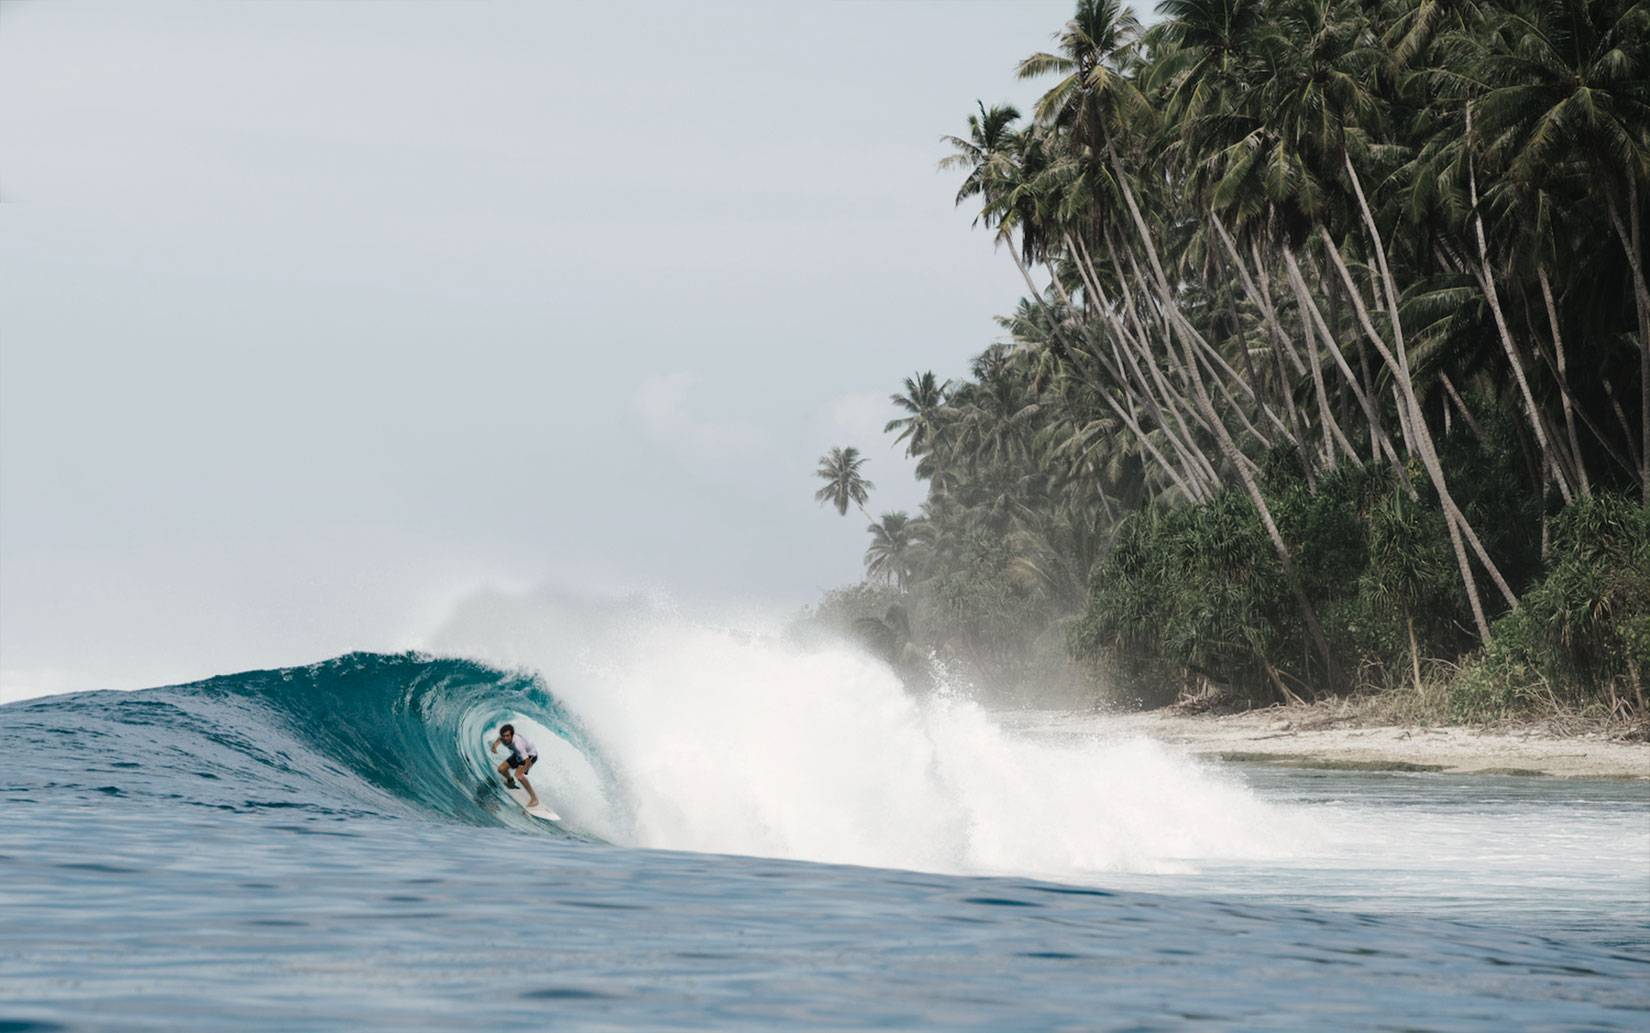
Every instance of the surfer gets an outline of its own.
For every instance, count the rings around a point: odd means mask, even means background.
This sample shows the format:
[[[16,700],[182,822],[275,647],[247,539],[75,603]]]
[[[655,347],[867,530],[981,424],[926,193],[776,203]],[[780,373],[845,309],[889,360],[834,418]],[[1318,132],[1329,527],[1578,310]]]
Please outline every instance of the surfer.
[[[518,780],[529,796],[528,809],[539,807],[539,802],[536,793],[526,776],[538,759],[538,751],[525,737],[516,733],[512,724],[501,725],[498,736],[490,743],[489,750],[495,754],[500,743],[510,750],[510,754],[497,768],[509,788],[516,789]]]

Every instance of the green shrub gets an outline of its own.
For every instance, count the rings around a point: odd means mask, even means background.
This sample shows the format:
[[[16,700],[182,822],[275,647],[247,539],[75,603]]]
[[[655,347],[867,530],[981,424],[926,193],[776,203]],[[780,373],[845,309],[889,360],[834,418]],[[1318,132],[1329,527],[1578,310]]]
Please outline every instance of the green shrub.
[[[1125,517],[1094,580],[1087,609],[1067,640],[1075,656],[1104,661],[1127,691],[1154,678],[1177,687],[1193,682],[1212,683],[1249,702],[1277,701],[1279,680],[1301,695],[1369,688],[1420,690],[1431,661],[1459,661],[1478,645],[1443,513],[1424,478],[1412,469],[1409,484],[1394,483],[1389,473],[1343,468],[1319,479],[1313,490],[1281,463],[1265,475],[1269,504],[1294,555],[1299,577],[1344,675],[1337,681],[1322,669],[1270,543],[1248,498],[1233,490],[1197,505],[1154,505]],[[1510,449],[1491,443],[1455,440],[1451,459],[1464,468],[1460,497],[1514,582],[1527,585],[1521,609],[1498,618],[1489,644],[1454,680],[1449,704],[1459,718],[1488,718],[1545,707],[1601,705],[1617,713],[1643,708],[1644,678],[1650,670],[1650,520],[1645,509],[1615,495],[1577,501],[1550,520],[1549,559],[1543,575],[1539,563],[1540,511],[1523,492],[1507,491],[1501,478],[1514,477]],[[1486,607],[1500,601],[1485,589]]]
[[[1227,492],[1196,506],[1153,506],[1128,516],[1119,524],[1112,551],[1095,578],[1087,612],[1074,625],[1069,641],[1077,656],[1110,659],[1133,680],[1170,662],[1239,696],[1259,700],[1274,693],[1268,669],[1272,657],[1293,653],[1289,642],[1298,634],[1291,616],[1294,605],[1276,556],[1251,502],[1239,492]]]
[[[1650,509],[1614,494],[1576,500],[1552,520],[1548,572],[1523,595],[1520,609],[1495,621],[1490,642],[1458,678],[1452,700],[1463,714],[1488,705],[1505,713],[1545,705],[1577,707],[1600,706],[1615,714],[1646,713],[1646,677],[1650,675]]]

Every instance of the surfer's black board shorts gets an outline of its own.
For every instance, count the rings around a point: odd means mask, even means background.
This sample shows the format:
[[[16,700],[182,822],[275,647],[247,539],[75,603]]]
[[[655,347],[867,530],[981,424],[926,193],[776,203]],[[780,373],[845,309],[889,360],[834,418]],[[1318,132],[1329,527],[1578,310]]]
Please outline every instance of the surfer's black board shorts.
[[[537,759],[537,756],[524,758],[512,754],[506,761],[507,766],[512,769],[516,768]]]

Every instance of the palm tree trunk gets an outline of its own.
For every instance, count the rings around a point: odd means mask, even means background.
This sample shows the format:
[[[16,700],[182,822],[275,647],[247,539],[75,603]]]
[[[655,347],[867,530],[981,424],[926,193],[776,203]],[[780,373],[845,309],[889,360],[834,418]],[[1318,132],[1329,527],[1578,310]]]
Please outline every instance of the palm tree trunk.
[[[1268,504],[1249,469],[1243,462],[1235,443],[1215,411],[1187,339],[1182,337],[1182,345],[1193,376],[1193,386],[1196,397],[1215,426],[1217,441],[1238,474],[1244,488],[1257,512],[1278,556],[1281,568],[1322,662],[1325,676],[1332,687],[1338,680],[1338,671],[1317,616],[1294,564],[1293,557],[1276,524]]]
[[[1288,379],[1282,355],[1274,347],[1273,354],[1279,386],[1279,393],[1283,396],[1287,414],[1294,431],[1293,436],[1297,454],[1310,490],[1315,493],[1317,489],[1317,470],[1308,446],[1309,430],[1295,402],[1293,386]]]
[[[1208,348],[1208,342],[1204,342],[1190,323],[1186,323],[1176,305],[1160,302],[1149,309],[1163,324],[1163,351],[1170,362],[1171,370],[1186,387],[1190,389],[1191,379],[1181,358],[1181,353],[1175,347],[1175,341],[1180,337],[1181,327],[1185,327],[1203,348]],[[1135,261],[1134,253],[1125,247],[1124,255],[1129,261],[1130,271],[1134,272],[1135,281],[1140,287],[1140,297],[1149,301],[1153,293],[1152,284],[1148,284],[1145,272],[1140,271],[1140,262]],[[1262,435],[1242,412],[1241,408],[1215,376],[1216,384],[1244,427],[1261,441],[1266,443],[1266,437]],[[1213,437],[1214,427],[1199,406],[1186,406],[1186,413]],[[1135,313],[1134,301],[1130,296],[1129,305],[1130,315],[1134,315],[1140,341],[1145,342],[1150,339],[1150,334]],[[1163,391],[1168,394],[1168,386],[1163,381],[1162,375],[1157,371],[1157,363],[1149,360],[1152,354],[1148,348],[1141,348],[1147,357],[1147,365],[1163,387]],[[1196,364],[1196,356],[1194,355],[1187,359]],[[1247,463],[1247,456],[1239,452],[1243,460]],[[1213,377],[1213,366],[1208,366]]]
[[[1394,379],[1390,389],[1392,394],[1395,412],[1405,447],[1405,455],[1411,457],[1419,456],[1419,449],[1415,443],[1415,437],[1411,430],[1411,422],[1408,402],[1401,389]],[[1407,477],[1400,480],[1407,481]]]
[[[1375,329],[1361,296],[1339,249],[1325,227],[1320,227],[1320,234],[1353,302],[1354,309],[1366,334],[1393,374],[1411,413],[1410,427],[1416,448],[1446,510],[1458,524],[1462,533],[1511,609],[1518,609],[1518,601],[1449,492],[1431,434],[1426,424],[1424,411],[1414,390],[1401,324],[1396,307],[1392,307],[1394,343],[1390,349]],[[1389,297],[1396,297],[1397,293],[1377,238],[1376,254]],[[1374,225],[1366,203],[1361,205],[1369,226]],[[1360,187],[1357,192],[1361,203],[1362,195]]]
[[[1552,458],[1553,446],[1549,441],[1538,409],[1531,393],[1518,350],[1513,342],[1500,304],[1499,293],[1487,261],[1482,260],[1475,276],[1489,304],[1500,341],[1513,373],[1525,409],[1525,413],[1541,454],[1542,465],[1556,470],[1561,468]],[[1561,476],[1554,479],[1565,504],[1572,500],[1573,492],[1567,477]],[[1480,230],[1480,243],[1482,247],[1482,235]]]
[[[1549,458],[1555,477],[1560,476],[1568,478],[1573,483],[1580,483],[1577,471],[1578,459],[1572,456],[1568,448],[1555,448]],[[1552,417],[1546,413],[1541,413],[1541,419],[1551,441],[1559,441],[1558,429]]]
[[[1210,494],[1220,485],[1220,478],[1217,470],[1198,442],[1182,416],[1182,408],[1187,404],[1172,389],[1161,375],[1150,355],[1146,351],[1146,368],[1151,372],[1149,377],[1143,370],[1135,348],[1120,349],[1123,359],[1135,380],[1139,383],[1141,392],[1159,426],[1190,470],[1196,471]],[[1161,407],[1152,389],[1153,381],[1163,396]],[[1163,416],[1165,406],[1174,425]],[[1144,344],[1139,350],[1144,351]]]
[[[1551,455],[1552,447],[1549,443],[1517,349],[1514,344],[1502,308],[1493,270],[1490,265],[1482,219],[1478,209],[1475,166],[1470,146],[1467,151],[1469,200],[1473,210],[1474,235],[1478,250],[1478,270],[1475,276],[1489,304],[1498,335],[1523,401],[1527,416],[1541,453],[1544,466],[1552,465]],[[1556,483],[1566,503],[1572,499],[1572,492],[1566,478],[1558,477]],[[1466,110],[1466,134],[1470,138],[1472,134],[1472,111],[1469,105]],[[1377,236],[1376,243],[1378,251],[1385,249]],[[1371,220],[1370,233],[1376,232]],[[1347,167],[1353,168],[1348,156]]]
[[[1487,642],[1489,630],[1470,565],[1462,545],[1463,537],[1467,540],[1511,608],[1517,609],[1517,600],[1461,512],[1449,490],[1408,371],[1407,355],[1402,351],[1401,338],[1397,349],[1389,349],[1374,327],[1361,296],[1338,248],[1325,227],[1319,227],[1327,251],[1341,276],[1350,295],[1362,328],[1392,373],[1408,410],[1408,427],[1415,454],[1420,458],[1444,509],[1452,542],[1481,639]],[[1398,332],[1399,322],[1395,309],[1393,327]],[[1394,297],[1397,291],[1389,286],[1389,290]]]
[[[1635,184],[1630,186],[1629,204],[1632,227],[1631,234],[1624,225],[1614,197],[1607,194],[1607,207],[1612,224],[1627,255],[1633,276],[1633,284],[1637,307],[1640,343],[1641,440],[1639,450],[1639,475],[1642,501],[1650,506],[1650,289],[1639,257],[1638,236],[1638,192]]]
[[[1424,698],[1413,615],[1407,607],[1405,613],[1409,648],[1412,665],[1412,673],[1418,700]]]
[[[1271,439],[1251,422],[1243,408],[1226,387],[1226,381],[1221,377],[1215,363],[1210,360],[1209,356],[1214,354],[1213,350],[1196,330],[1188,326],[1188,332],[1192,334],[1193,340],[1203,344],[1204,348],[1195,348],[1193,353],[1195,361],[1200,361],[1203,368],[1209,370],[1209,377],[1245,431],[1261,444],[1262,448],[1271,449]]]
[[[1229,340],[1239,359],[1244,381],[1249,387],[1247,393],[1252,400],[1260,404],[1266,397],[1264,379],[1257,373],[1245,331],[1245,324],[1239,305],[1237,291],[1228,283],[1220,292],[1226,313],[1231,322],[1232,332]],[[1273,420],[1278,429],[1287,437],[1290,430],[1267,408],[1267,413]]]
[[[1333,468],[1335,464],[1335,444],[1339,443],[1343,455],[1351,460],[1355,466],[1361,465],[1355,449],[1334,416],[1330,405],[1317,342],[1318,338],[1311,324],[1304,324],[1303,333],[1307,343],[1309,365],[1324,441],[1324,462]]]
[[[1180,411],[1184,404],[1158,375],[1145,335],[1146,331],[1136,318],[1126,282],[1121,280],[1119,284],[1124,296],[1123,318],[1117,317],[1109,298],[1100,284],[1099,277],[1080,238],[1076,238],[1076,248],[1081,248],[1078,265],[1088,287],[1101,302],[1100,312],[1104,320],[1112,327],[1115,337],[1123,340],[1130,347],[1116,350],[1120,370],[1125,359],[1128,368],[1139,385],[1139,392],[1161,427],[1167,431],[1168,425],[1153,390],[1153,379],[1163,394],[1163,404],[1169,408],[1187,442],[1192,440],[1191,432],[1180,417]],[[1153,376],[1149,380],[1134,357],[1138,353],[1144,356]],[[1073,248],[1073,237],[1069,232],[1066,236],[1068,248]],[[1205,461],[1209,475],[1215,478],[1214,467]],[[1125,317],[1136,325],[1132,330],[1124,321]],[[1180,449],[1180,442],[1170,433],[1171,439]],[[1127,377],[1118,372],[1119,379],[1127,381]],[[1117,258],[1113,250],[1114,266]],[[1183,458],[1190,459],[1183,451]]]
[[[1204,364],[1211,369],[1217,380],[1221,374],[1240,388],[1250,401],[1265,409],[1264,404],[1249,383],[1201,333],[1192,326],[1192,331],[1200,355],[1204,356]],[[1266,414],[1276,421],[1276,416],[1267,409]]]
[[[1439,373],[1439,381],[1445,390],[1449,400],[1453,403],[1474,436],[1478,441],[1482,442],[1486,440],[1483,430],[1457,390],[1449,376],[1444,373]]]
[[[1334,439],[1346,440],[1333,417],[1328,401],[1325,380],[1322,374],[1322,365],[1313,327],[1303,319],[1303,336],[1306,342],[1308,367],[1316,401],[1320,426],[1323,437],[1323,460],[1330,468],[1335,465]],[[1347,445],[1348,452],[1354,451]],[[1298,308],[1300,303],[1297,297]]]
[[[1555,351],[1557,378],[1570,449],[1574,459],[1579,491],[1583,497],[1591,496],[1590,485],[1576,427],[1573,399],[1567,377],[1566,351],[1556,312],[1554,297],[1544,263],[1538,266],[1537,274],[1547,314]]]
[[[1267,440],[1250,422],[1220,380],[1212,364],[1199,362],[1199,344],[1204,350],[1210,347],[1184,317],[1172,300],[1158,302],[1151,310],[1163,323],[1165,351],[1181,381],[1190,386],[1192,373],[1198,374],[1198,383],[1203,383],[1200,372],[1206,365],[1225,399],[1244,428],[1265,446],[1269,446]],[[1200,404],[1189,411],[1211,435],[1218,435],[1217,424],[1223,419],[1217,410]],[[1144,298],[1150,299],[1153,290],[1130,252],[1124,250]],[[1251,472],[1258,472],[1258,468],[1240,449],[1232,453],[1222,452],[1223,458],[1247,466]],[[1175,348],[1175,340],[1183,340],[1186,349],[1184,355]]]
[[[1189,344],[1182,340],[1190,367],[1194,392],[1213,425],[1218,442],[1236,469],[1245,489],[1256,509],[1279,557],[1281,567],[1331,682],[1336,681],[1338,672],[1321,626],[1296,570],[1291,552],[1281,536],[1264,497],[1249,470],[1234,458],[1238,451],[1227,430],[1214,411]],[[1109,136],[1105,145],[1113,168],[1159,284],[1163,305],[1172,307],[1175,303],[1149,230],[1140,211]]]
[[[1139,314],[1126,278],[1121,278],[1121,267],[1117,257],[1117,249],[1108,232],[1107,245],[1113,262],[1120,270],[1119,286],[1123,293],[1124,310],[1134,328],[1138,351],[1146,369],[1156,384],[1189,446],[1193,447],[1209,472],[1213,483],[1218,484],[1219,478],[1213,465],[1198,446],[1182,415],[1189,416],[1213,436],[1213,429],[1205,424],[1201,413],[1184,395],[1174,390],[1164,376],[1150,347],[1150,334]],[[1149,295],[1142,273],[1132,253],[1125,247],[1124,254],[1136,280]],[[1178,373],[1182,383],[1187,381],[1172,345],[1165,349],[1174,371]]]
[[[1586,427],[1606,456],[1617,465],[1621,467],[1630,479],[1636,480],[1639,472],[1636,465],[1636,459],[1631,452],[1632,443],[1631,431],[1624,426],[1628,436],[1626,442],[1630,454],[1624,455],[1617,447],[1616,442],[1611,435],[1606,434],[1602,427],[1594,420],[1585,407],[1581,407],[1576,410],[1576,415],[1582,426]],[[1607,380],[1604,387],[1608,388]]]
[[[1277,309],[1272,297],[1270,276],[1260,254],[1258,243],[1251,241],[1250,252],[1256,264],[1256,279],[1265,307],[1278,331],[1285,354],[1296,371],[1297,376],[1304,376],[1307,372],[1305,364],[1295,349],[1292,337],[1283,332],[1276,313]]]
[[[1133,331],[1113,312],[1110,301],[1100,284],[1097,273],[1089,263],[1086,269],[1086,282],[1102,303],[1101,312],[1103,318],[1112,326],[1114,334],[1128,344],[1129,348],[1117,349],[1120,361],[1126,359],[1127,367],[1138,384],[1141,397],[1184,461],[1193,469],[1202,468],[1213,487],[1220,480],[1213,465],[1196,445],[1194,437],[1180,415],[1186,404],[1161,377],[1153,360],[1145,330],[1136,317],[1126,282],[1119,280],[1125,303],[1123,311],[1137,326]],[[1153,380],[1163,396],[1163,405],[1168,407],[1182,437],[1175,437],[1153,391]],[[1134,356],[1137,352],[1143,356],[1152,375],[1149,380]],[[1122,374],[1120,368],[1114,374],[1120,381],[1128,382],[1129,377]],[[1081,271],[1087,261],[1086,248],[1079,266]],[[1068,233],[1068,248],[1072,237]],[[1114,266],[1117,258],[1113,250]]]
[[[1139,385],[1138,393],[1182,459],[1190,469],[1198,470],[1200,462],[1211,487],[1218,484],[1219,478],[1214,468],[1195,446],[1189,430],[1181,423],[1180,428],[1185,437],[1185,444],[1170,430],[1147,379],[1143,376],[1132,354],[1135,347],[1145,349],[1144,343],[1134,341],[1133,336],[1117,317],[1092,267],[1085,270],[1079,261],[1079,273],[1084,279],[1085,285],[1101,303],[1098,310],[1104,320],[1111,324],[1115,336],[1134,346],[1118,351],[1128,357],[1127,363]],[[1126,387],[1130,379],[1119,365],[1107,364],[1113,378]],[[1057,279],[1052,282],[1069,308],[1072,302]],[[1067,246],[1071,249],[1071,234],[1066,234]],[[1104,357],[1102,352],[1099,356],[1104,363]]]
[[[1453,551],[1457,560],[1459,572],[1466,590],[1481,643],[1489,643],[1490,630],[1463,542],[1462,527],[1466,521],[1452,505],[1445,508],[1446,524]]]
[[[1266,323],[1274,338],[1282,338],[1286,336],[1269,302],[1263,300],[1257,287],[1250,275],[1246,264],[1239,255],[1234,242],[1219,216],[1211,208],[1210,215],[1211,223],[1239,275],[1240,280],[1252,302],[1259,308]]]
[[[1251,298],[1266,317],[1267,326],[1272,330],[1272,365],[1277,366],[1277,391],[1284,396],[1284,408],[1289,414],[1289,425],[1294,431],[1295,455],[1299,455],[1300,465],[1307,475],[1307,487],[1315,493],[1318,489],[1317,464],[1312,463],[1312,450],[1306,446],[1311,430],[1295,403],[1295,387],[1284,364],[1285,357],[1298,375],[1303,375],[1308,368],[1296,353],[1294,340],[1284,329],[1284,325],[1277,315],[1277,305],[1272,304],[1272,282],[1266,271],[1266,262],[1261,261],[1261,245],[1249,240],[1249,251],[1256,267],[1256,279],[1249,281],[1249,271],[1219,216],[1214,216],[1214,225],[1231,254],[1244,283],[1244,289],[1251,290]]]
[[[1289,375],[1285,360],[1294,365],[1297,375],[1305,373],[1305,366],[1295,353],[1291,339],[1283,331],[1271,298],[1269,278],[1259,255],[1258,247],[1251,242],[1251,250],[1257,263],[1257,280],[1263,307],[1274,334],[1274,346],[1272,350],[1279,391],[1283,398],[1297,444],[1297,452],[1311,491],[1317,492],[1316,469],[1308,446],[1309,429],[1296,404],[1294,383]]]
[[[1600,382],[1624,436],[1624,443],[1630,455],[1632,468],[1631,475],[1636,479],[1641,472],[1639,466],[1642,454],[1638,448],[1630,424],[1609,380],[1605,379]]]
[[[1111,392],[1101,386],[1095,391],[1134,434],[1136,438],[1174,483],[1190,498],[1197,502],[1207,497],[1205,493],[1184,478],[1175,467],[1161,454],[1131,413],[1118,404]],[[1026,284],[1031,295],[1050,317],[1051,327],[1057,323],[1042,296],[1035,286],[1012,241],[1009,241],[1009,251]]]
[[[1113,360],[1108,369],[1114,378],[1126,384],[1134,383],[1129,397],[1132,413],[1134,396],[1138,395],[1186,468],[1207,489],[1211,490],[1219,484],[1218,474],[1197,445],[1179,415],[1178,409],[1172,400],[1165,398],[1161,403],[1154,392],[1151,380],[1142,372],[1133,347],[1117,347],[1116,338],[1125,336],[1128,331],[1119,322],[1114,329]],[[1177,433],[1164,412],[1165,405],[1181,431]]]
[[[1372,441],[1388,455],[1390,461],[1396,464],[1397,458],[1381,425],[1378,410],[1347,362],[1343,352],[1335,342],[1333,333],[1307,289],[1293,250],[1286,246],[1283,250],[1286,270],[1302,313],[1303,322],[1310,318],[1326,342],[1331,354],[1364,411]]]

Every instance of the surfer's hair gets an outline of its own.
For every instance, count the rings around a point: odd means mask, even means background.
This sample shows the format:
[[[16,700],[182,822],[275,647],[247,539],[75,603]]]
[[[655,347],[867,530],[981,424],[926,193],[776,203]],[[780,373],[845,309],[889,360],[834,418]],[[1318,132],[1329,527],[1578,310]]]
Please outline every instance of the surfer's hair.
[[[500,731],[501,735],[507,732],[513,734],[515,730],[513,724],[507,723],[501,726]]]

